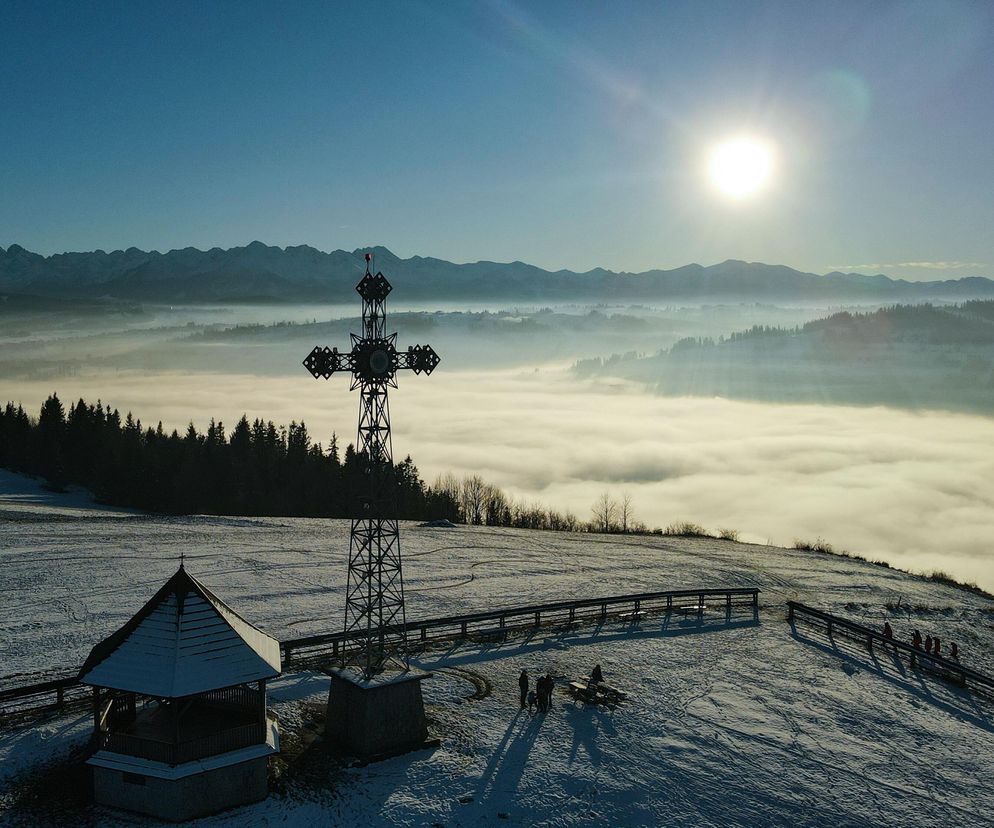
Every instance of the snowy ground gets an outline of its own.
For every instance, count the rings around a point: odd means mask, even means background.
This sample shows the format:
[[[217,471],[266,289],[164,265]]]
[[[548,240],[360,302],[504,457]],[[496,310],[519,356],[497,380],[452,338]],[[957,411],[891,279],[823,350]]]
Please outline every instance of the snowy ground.
[[[202,826],[363,824],[406,825],[907,825],[994,824],[994,702],[980,700],[893,660],[785,623],[784,602],[793,597],[876,626],[888,618],[901,638],[916,627],[960,644],[965,662],[994,673],[994,614],[990,600],[877,566],[815,553],[711,540],[557,534],[480,528],[430,529],[403,527],[409,619],[563,598],[681,587],[759,586],[763,591],[758,621],[747,610],[727,621],[723,611],[696,618],[650,618],[634,629],[615,623],[566,631],[548,630],[499,645],[471,643],[426,653],[419,664],[437,674],[425,684],[426,701],[441,748],[360,768],[344,768],[325,756],[315,734],[327,683],[320,674],[288,674],[273,685],[271,703],[281,720],[290,764],[268,801],[195,823]],[[47,667],[60,672],[79,664],[91,645],[124,622],[176,567],[181,552],[194,573],[250,620],[281,639],[338,629],[348,532],[344,521],[163,517],[95,509],[78,496],[67,503],[11,476],[0,479],[0,506],[0,554],[6,576],[0,590],[0,686],[21,683]],[[91,720],[83,713],[0,731],[0,824],[29,824],[54,812],[27,803],[24,792],[86,739]],[[563,679],[585,673],[599,661],[607,678],[630,692],[630,701],[614,710],[575,707],[562,692]],[[533,717],[517,709],[516,676],[521,667],[535,675],[548,669],[561,680],[552,713]],[[69,803],[62,814],[66,825],[149,825],[145,820]],[[900,597],[911,613],[886,609]]]

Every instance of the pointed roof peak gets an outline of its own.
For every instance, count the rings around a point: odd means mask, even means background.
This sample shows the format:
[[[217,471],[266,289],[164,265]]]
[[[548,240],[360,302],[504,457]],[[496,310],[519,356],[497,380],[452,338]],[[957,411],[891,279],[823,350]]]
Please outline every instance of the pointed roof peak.
[[[188,571],[182,559],[179,568],[138,612],[116,632],[93,647],[79,674],[80,683],[168,698],[182,697],[256,680],[275,677],[282,670],[279,643],[245,620]]]

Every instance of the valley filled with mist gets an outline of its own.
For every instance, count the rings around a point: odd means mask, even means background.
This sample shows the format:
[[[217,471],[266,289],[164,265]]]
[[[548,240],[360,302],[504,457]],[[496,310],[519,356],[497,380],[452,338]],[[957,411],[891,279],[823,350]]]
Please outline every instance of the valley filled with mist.
[[[840,549],[918,571],[940,570],[994,589],[993,560],[987,541],[994,529],[994,460],[976,449],[994,441],[994,318],[988,302],[899,307],[856,303],[680,302],[590,303],[576,297],[552,304],[404,301],[406,285],[397,280],[387,328],[398,333],[398,348],[430,342],[443,361],[431,377],[404,375],[392,397],[395,456],[411,455],[428,484],[445,474],[481,476],[520,502],[571,513],[586,522],[598,497],[629,498],[634,518],[652,529],[681,521],[734,530],[747,542],[786,544],[823,539]],[[230,432],[242,414],[284,424],[304,421],[314,441],[353,441],[357,400],[344,376],[315,382],[300,363],[315,344],[350,348],[349,332],[358,330],[358,297],[354,304],[160,304],[118,299],[63,301],[11,294],[0,306],[0,397],[23,405],[32,416],[53,391],[68,405],[80,397],[131,413],[146,426],[184,431],[190,422],[202,433],[213,418]]]

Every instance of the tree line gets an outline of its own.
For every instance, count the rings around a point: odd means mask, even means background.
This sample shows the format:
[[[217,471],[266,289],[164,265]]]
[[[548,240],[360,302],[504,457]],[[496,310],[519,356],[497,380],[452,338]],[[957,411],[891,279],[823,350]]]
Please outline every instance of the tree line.
[[[123,419],[117,409],[80,400],[67,409],[54,393],[44,402],[37,418],[30,417],[21,406],[8,403],[0,414],[0,467],[45,478],[58,491],[71,483],[87,488],[102,503],[156,512],[327,517],[350,517],[368,485],[363,461],[351,443],[342,450],[334,433],[326,447],[313,441],[304,422],[281,426],[259,419],[250,422],[244,414],[229,434],[222,423],[212,419],[206,431],[198,431],[192,422],[183,433],[145,426],[129,412]],[[401,519],[460,519],[459,504],[445,491],[426,486],[410,456],[391,469]]]
[[[364,459],[350,442],[343,451],[334,432],[326,445],[313,441],[304,422],[284,426],[243,416],[229,433],[221,421],[211,420],[206,430],[198,431],[191,421],[184,432],[143,426],[142,421],[98,401],[93,405],[81,399],[66,408],[55,393],[43,402],[38,417],[31,417],[22,406],[9,402],[0,412],[0,467],[44,478],[55,491],[74,484],[88,489],[102,503],[162,513],[346,518],[354,515],[368,485]],[[615,500],[606,492],[596,499],[587,522],[572,514],[514,498],[476,474],[459,478],[448,472],[427,486],[410,456],[391,468],[400,519],[441,520],[477,525],[578,532],[649,533],[673,534],[673,528],[650,530],[634,517],[629,494]]]

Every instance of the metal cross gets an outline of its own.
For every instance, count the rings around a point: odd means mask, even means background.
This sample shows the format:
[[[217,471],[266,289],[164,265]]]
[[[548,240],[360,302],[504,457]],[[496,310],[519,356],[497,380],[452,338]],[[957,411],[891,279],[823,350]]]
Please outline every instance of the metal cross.
[[[396,374],[401,369],[429,375],[441,360],[429,345],[416,345],[399,352],[396,347],[397,333],[386,334],[386,299],[392,288],[381,272],[372,273],[372,254],[366,253],[366,273],[355,288],[362,298],[362,335],[351,334],[352,350],[346,354],[334,348],[316,346],[302,363],[315,378],[329,379],[334,373],[349,372],[351,376],[350,390],[360,389],[357,452],[370,483],[366,495],[360,499],[359,515],[352,518],[346,603],[345,632],[354,634],[359,648],[346,650],[345,665],[360,668],[366,680],[383,671],[392,661],[399,661],[407,669],[405,615],[402,571],[387,388],[397,387]]]

